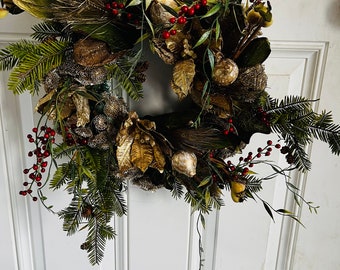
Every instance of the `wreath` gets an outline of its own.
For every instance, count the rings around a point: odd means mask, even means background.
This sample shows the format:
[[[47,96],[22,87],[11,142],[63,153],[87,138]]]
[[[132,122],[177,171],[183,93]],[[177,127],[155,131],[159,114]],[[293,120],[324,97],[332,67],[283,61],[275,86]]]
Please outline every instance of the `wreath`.
[[[24,40],[11,44],[0,51],[0,70],[11,70],[7,88],[17,94],[27,91],[41,95],[35,110],[42,115],[37,125],[27,137],[33,148],[27,155],[34,160],[32,166],[23,170],[26,177],[20,194],[48,206],[43,192],[45,185],[54,190],[63,187],[73,196],[70,204],[58,213],[68,234],[87,228],[87,237],[81,248],[87,251],[90,262],[95,265],[101,261],[106,240],[114,238],[115,233],[109,222],[114,215],[122,216],[128,212],[123,196],[128,180],[148,191],[163,187],[169,190],[175,198],[183,197],[200,216],[215,208],[219,209],[223,204],[223,192],[230,192],[233,202],[241,202],[249,198],[261,200],[267,212],[273,219],[273,212],[298,220],[294,214],[284,209],[275,209],[258,195],[263,180],[278,175],[284,176],[288,190],[293,193],[298,204],[302,202],[316,212],[317,207],[306,201],[289,180],[289,171],[294,170],[307,171],[312,167],[304,147],[314,138],[327,142],[333,154],[340,155],[340,126],[333,123],[331,113],[324,111],[318,114],[312,110],[312,101],[300,96],[286,96],[281,100],[271,97],[267,91],[267,77],[263,64],[271,52],[269,40],[262,36],[261,29],[272,24],[272,8],[269,1],[254,0],[244,3],[240,0],[90,0],[1,0],[0,17],[9,13],[16,14],[25,11],[43,20],[33,27],[32,40]],[[143,97],[142,83],[147,79],[145,73],[149,64],[143,57],[143,47],[148,47],[167,64],[172,66],[171,88],[178,97],[177,109],[166,114],[142,116],[127,107],[125,95],[136,101]],[[244,151],[254,133],[277,134],[277,141],[270,140],[253,152]],[[287,167],[281,168],[267,160],[273,151],[279,151],[286,157]],[[272,167],[273,174],[266,178],[258,176],[253,169],[259,162]],[[239,155],[236,162],[228,158]]]

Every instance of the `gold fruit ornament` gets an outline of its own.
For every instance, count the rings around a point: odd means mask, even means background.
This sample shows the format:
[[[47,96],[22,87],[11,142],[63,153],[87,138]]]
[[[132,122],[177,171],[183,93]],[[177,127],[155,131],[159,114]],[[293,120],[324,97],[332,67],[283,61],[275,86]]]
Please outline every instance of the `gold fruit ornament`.
[[[233,201],[236,202],[242,202],[243,200],[244,193],[246,186],[245,184],[240,182],[232,181],[230,185],[231,185],[231,196]]]
[[[256,5],[253,9],[249,11],[246,18],[248,23],[252,25],[258,25],[264,27],[268,27],[272,25],[273,21],[272,17],[272,13],[270,12],[270,8],[266,7],[263,3],[259,3],[261,4]]]

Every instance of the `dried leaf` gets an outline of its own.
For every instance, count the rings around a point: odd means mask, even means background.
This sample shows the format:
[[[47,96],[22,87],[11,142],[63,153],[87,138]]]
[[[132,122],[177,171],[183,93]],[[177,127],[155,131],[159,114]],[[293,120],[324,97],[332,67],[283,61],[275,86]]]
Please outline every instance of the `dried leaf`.
[[[121,139],[120,140],[116,151],[116,155],[118,163],[119,170],[122,172],[126,171],[134,166],[131,164],[130,157],[131,147],[134,141],[134,137],[132,136],[123,136],[119,138]]]
[[[152,145],[154,159],[150,167],[157,169],[160,173],[163,173],[166,162],[165,158],[161,149],[159,145],[153,140],[151,142],[151,147]]]
[[[77,127],[81,126],[85,126],[86,124],[90,122],[90,109],[88,99],[83,96],[83,95],[76,93],[72,95],[72,99],[76,107],[77,121]],[[77,90],[84,91],[85,91],[85,89],[83,90],[79,89]]]
[[[131,162],[144,173],[152,162],[153,160],[153,150],[150,144],[146,143],[142,143],[144,142],[138,137],[140,136],[136,136],[132,144],[131,149]]]
[[[187,59],[189,60],[185,60],[177,62],[174,67],[173,72],[173,78],[171,82],[171,86],[173,90],[178,96],[180,100],[186,97],[189,93],[191,89],[193,81],[195,74],[195,64],[193,59]]]

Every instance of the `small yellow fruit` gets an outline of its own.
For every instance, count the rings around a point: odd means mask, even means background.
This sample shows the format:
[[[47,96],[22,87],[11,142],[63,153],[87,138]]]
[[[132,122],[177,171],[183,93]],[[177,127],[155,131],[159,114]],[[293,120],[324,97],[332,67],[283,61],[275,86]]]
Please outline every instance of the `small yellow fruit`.
[[[242,202],[243,200],[243,194],[245,190],[246,186],[245,184],[238,182],[232,181],[231,184],[231,196],[233,201],[236,202]]]
[[[4,18],[5,17],[6,17],[9,12],[8,10],[4,8],[0,8],[0,19]]]

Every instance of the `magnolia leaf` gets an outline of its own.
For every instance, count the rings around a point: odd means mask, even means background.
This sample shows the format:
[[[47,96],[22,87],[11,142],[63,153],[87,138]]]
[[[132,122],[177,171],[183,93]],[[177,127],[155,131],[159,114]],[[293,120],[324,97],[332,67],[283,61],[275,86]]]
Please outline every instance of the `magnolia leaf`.
[[[205,32],[200,38],[194,46],[193,49],[199,46],[205,42],[208,38],[210,36],[211,30],[209,30]]]
[[[193,81],[195,74],[195,64],[193,59],[187,59],[189,60],[185,60],[177,62],[174,67],[173,72],[173,78],[171,82],[171,86],[173,90],[177,95],[180,100],[181,100],[186,97],[191,89]]]
[[[163,173],[166,162],[165,158],[162,151],[160,147],[157,143],[152,140],[151,143],[152,148],[153,152],[154,159],[150,167],[157,169],[160,173]]]
[[[119,170],[123,172],[133,167],[133,166],[130,160],[130,155],[132,143],[134,142],[134,137],[130,135],[131,136],[127,135],[120,138],[116,152],[116,155],[118,163]]]
[[[258,64],[261,64],[267,59],[271,52],[270,43],[268,39],[264,37],[260,37],[262,38],[257,38],[251,41],[249,44],[241,54],[236,61],[237,65],[241,67],[249,67],[254,66]]]
[[[148,168],[152,162],[154,158],[153,151],[153,149],[150,144],[144,143],[142,143],[140,139],[136,136],[133,143],[131,147],[131,162],[144,173]]]

